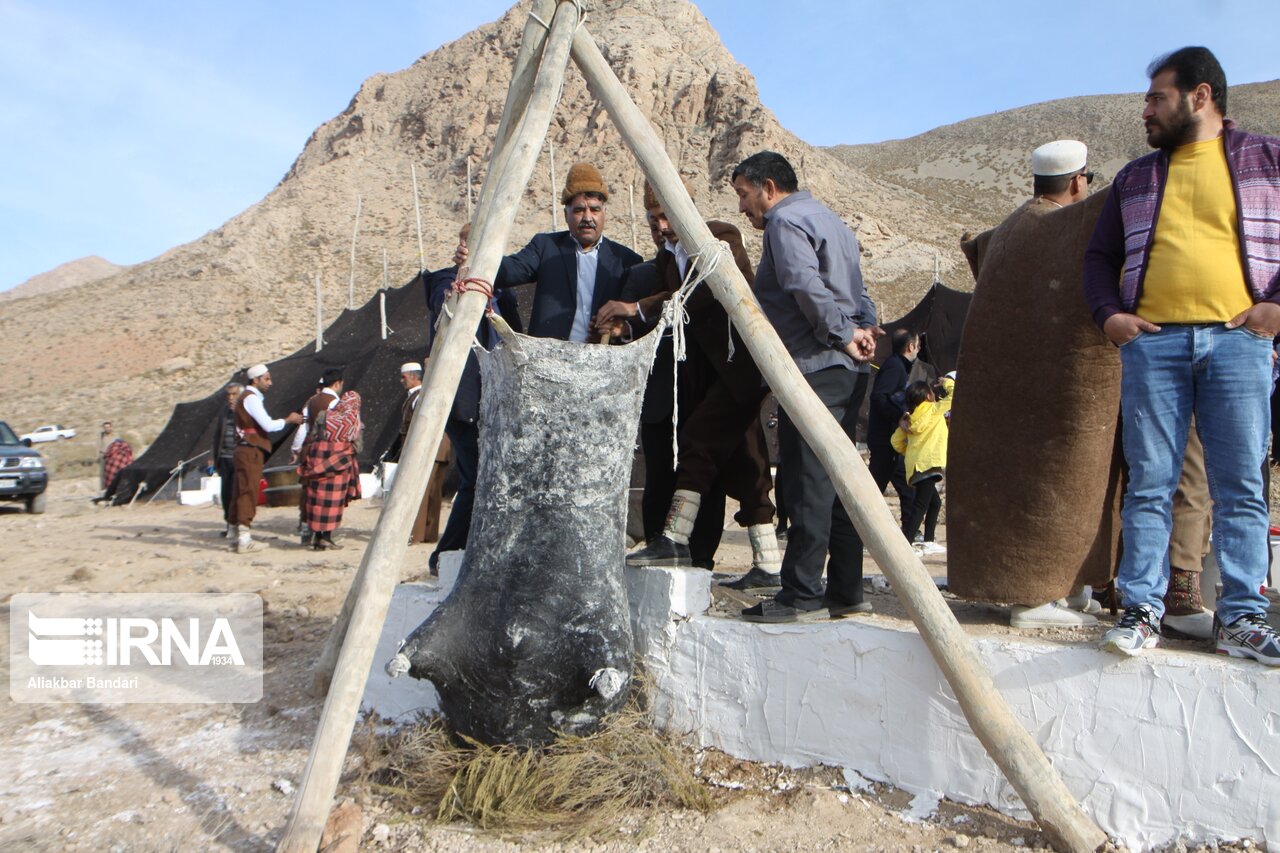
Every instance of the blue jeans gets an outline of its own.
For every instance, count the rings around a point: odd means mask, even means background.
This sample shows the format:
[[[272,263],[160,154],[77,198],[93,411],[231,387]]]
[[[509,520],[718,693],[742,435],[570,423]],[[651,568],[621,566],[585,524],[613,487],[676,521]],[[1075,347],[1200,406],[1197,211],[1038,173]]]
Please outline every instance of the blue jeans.
[[[1217,603],[1217,614],[1225,625],[1247,614],[1265,612],[1267,601],[1258,591],[1266,576],[1268,559],[1268,514],[1261,475],[1270,423],[1269,400],[1272,343],[1243,328],[1228,330],[1222,325],[1168,325],[1157,333],[1143,333],[1121,346],[1123,446],[1130,473],[1122,511],[1123,551],[1116,583],[1127,605],[1147,604],[1163,617],[1163,597],[1168,586],[1172,496],[1178,483],[1192,413],[1202,443],[1213,510],[1213,548],[1222,573],[1223,593]]]

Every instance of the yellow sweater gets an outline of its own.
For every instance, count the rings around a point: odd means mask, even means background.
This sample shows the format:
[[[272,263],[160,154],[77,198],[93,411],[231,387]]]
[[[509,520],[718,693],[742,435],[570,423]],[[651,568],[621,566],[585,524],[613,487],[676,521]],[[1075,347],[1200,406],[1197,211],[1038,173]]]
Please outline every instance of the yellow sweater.
[[[900,426],[891,437],[891,444],[896,451],[904,455],[908,481],[918,473],[935,468],[945,470],[949,429],[945,415],[951,408],[954,396],[954,382],[947,377],[941,381],[948,395],[943,400],[921,402],[912,412],[910,418],[910,433],[904,432]]]
[[[1172,153],[1137,314],[1153,323],[1211,323],[1228,321],[1252,306],[1252,298],[1245,281],[1237,225],[1237,206],[1223,145],[1222,137],[1177,147]]]

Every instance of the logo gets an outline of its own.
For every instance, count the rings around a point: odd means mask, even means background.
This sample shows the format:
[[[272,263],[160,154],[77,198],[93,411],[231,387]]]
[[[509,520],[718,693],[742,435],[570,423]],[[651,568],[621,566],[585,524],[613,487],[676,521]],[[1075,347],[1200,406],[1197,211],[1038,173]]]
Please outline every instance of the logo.
[[[10,603],[11,626],[10,696],[17,702],[256,702],[262,694],[262,601],[253,594],[40,594],[15,596]]]

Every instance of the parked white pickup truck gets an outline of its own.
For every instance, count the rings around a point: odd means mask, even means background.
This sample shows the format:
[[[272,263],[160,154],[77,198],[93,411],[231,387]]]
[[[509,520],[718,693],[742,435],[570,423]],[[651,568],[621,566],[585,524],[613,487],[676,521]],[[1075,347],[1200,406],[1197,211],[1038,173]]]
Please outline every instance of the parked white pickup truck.
[[[77,434],[74,429],[66,428],[61,425],[45,425],[36,428],[32,432],[18,436],[20,441],[27,442],[31,444],[72,438]]]

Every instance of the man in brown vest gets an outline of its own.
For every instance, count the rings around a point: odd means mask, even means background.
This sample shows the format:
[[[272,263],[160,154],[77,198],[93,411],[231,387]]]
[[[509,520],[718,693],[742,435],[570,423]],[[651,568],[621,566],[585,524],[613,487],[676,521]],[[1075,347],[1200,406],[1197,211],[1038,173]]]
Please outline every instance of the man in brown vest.
[[[679,428],[679,456],[674,489],[663,530],[642,549],[627,556],[627,565],[668,567],[693,565],[689,543],[703,496],[718,486],[740,503],[734,519],[748,530],[753,556],[749,573],[729,584],[738,589],[777,589],[780,555],[773,524],[775,508],[769,496],[772,488],[767,447],[759,413],[766,391],[758,369],[745,345],[730,328],[726,313],[706,287],[695,290],[687,303],[690,337],[695,340],[712,370],[683,404],[692,406]],[[657,321],[663,305],[681,286],[693,260],[674,230],[655,192],[646,180],[643,199],[647,217],[663,238],[665,251],[660,252],[655,263],[659,280],[656,292],[633,303],[614,301],[605,304],[595,316],[595,331],[616,333],[621,319],[640,329]],[[738,229],[733,225],[713,220],[706,224],[714,237],[727,243],[737,267],[750,286],[755,278]],[[655,381],[669,381],[667,377],[654,377]]]
[[[235,408],[235,424],[240,441],[234,455],[236,495],[228,521],[232,526],[232,548],[239,554],[259,549],[263,546],[251,539],[251,525],[256,514],[257,498],[265,460],[273,450],[268,434],[282,430],[288,424],[298,425],[302,424],[302,413],[289,413],[284,419],[272,419],[266,411],[262,397],[272,384],[268,368],[263,364],[257,364],[247,370],[248,383]]]

